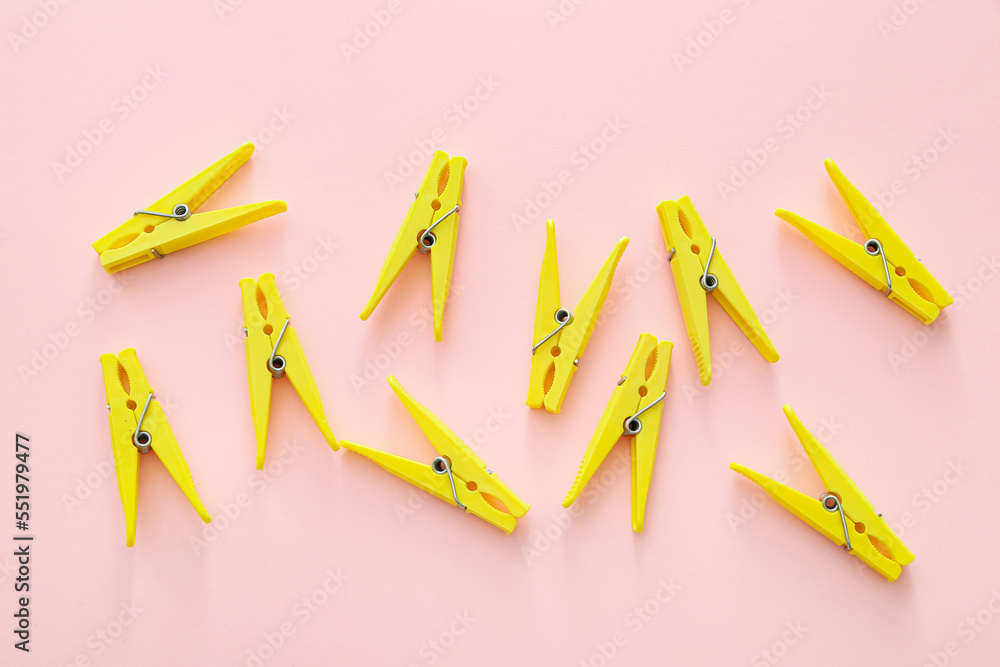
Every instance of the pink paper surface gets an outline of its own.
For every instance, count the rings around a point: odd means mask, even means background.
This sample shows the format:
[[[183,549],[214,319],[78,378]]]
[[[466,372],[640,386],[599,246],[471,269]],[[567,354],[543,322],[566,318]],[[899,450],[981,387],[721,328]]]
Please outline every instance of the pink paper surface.
[[[880,2],[544,3],[289,2],[97,3],[13,0],[0,11],[4,213],[0,227],[0,269],[6,310],[0,541],[0,665],[844,665],[995,665],[1000,651],[1000,456],[997,445],[998,201],[1000,10],[993,2]],[[350,451],[331,452],[287,381],[274,386],[266,471],[255,472],[238,279],[272,271],[309,359],[336,436],[429,462],[434,451],[384,381],[390,373],[479,453],[532,508],[510,535],[429,497]],[[727,468],[735,460],[818,497],[824,491],[780,411],[790,402],[917,556],[891,585]],[[289,212],[109,277],[89,244],[249,138],[258,151],[201,210],[283,198]],[[763,361],[717,304],[709,305],[715,381],[704,390],[698,380],[655,210],[656,203],[689,194],[782,356],[775,366]],[[957,300],[927,328],[772,215],[784,207],[859,241],[861,235],[822,167],[832,157]],[[631,532],[630,454],[621,442],[572,512],[560,507],[597,423],[641,331],[676,342],[643,535]],[[98,356],[134,346],[177,437],[213,523],[205,527],[154,455],[141,459],[137,544],[126,549]],[[545,218],[556,219],[563,298],[572,307],[619,236],[631,237],[606,307],[559,416],[524,407]],[[468,158],[453,284],[440,344],[432,340],[428,262],[418,255],[367,323],[357,319],[435,148]],[[15,534],[31,534],[30,654],[15,650]],[[26,533],[14,527],[14,432],[30,436],[31,520]]]

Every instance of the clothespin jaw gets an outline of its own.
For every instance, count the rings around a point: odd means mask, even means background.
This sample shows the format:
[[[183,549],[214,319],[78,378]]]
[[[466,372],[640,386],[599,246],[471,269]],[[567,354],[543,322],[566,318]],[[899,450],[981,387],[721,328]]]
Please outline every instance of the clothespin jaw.
[[[161,407],[157,401],[140,366],[135,349],[127,348],[117,355],[104,353],[100,358],[109,412],[109,421],[118,485],[126,520],[126,542],[129,547],[134,546],[136,533],[139,454],[151,451],[155,453],[205,523],[211,522],[211,517],[197,495],[190,471]]]
[[[567,508],[574,503],[618,440],[624,436],[632,436],[632,525],[635,532],[643,532],[645,509],[659,434],[666,383],[673,346],[671,341],[659,341],[649,333],[642,333],[621,379],[614,390],[597,428],[589,444],[574,482],[562,505]]]
[[[249,278],[240,279],[241,296],[244,316],[245,344],[250,401],[257,446],[256,467],[263,470],[266,448],[272,381],[286,375],[329,445],[335,451],[339,449],[338,442],[328,423],[316,383],[296,332],[284,307],[271,273],[264,273],[256,280]]]
[[[467,160],[463,157],[450,157],[442,151],[436,151],[423,181],[396,237],[380,271],[374,292],[360,315],[360,319],[367,320],[393,284],[415,251],[430,255],[431,262],[434,334],[436,342],[442,340],[444,307],[449,292],[456,245],[462,187]]]
[[[882,292],[905,310],[925,324],[930,324],[936,319],[942,309],[953,303],[953,299],[889,225],[877,210],[843,174],[832,160],[826,159],[825,166],[828,174],[867,240],[863,245],[843,237],[796,214],[782,209],[776,211],[777,216],[797,229],[824,251],[876,289]]]
[[[210,239],[267,217],[286,211],[288,206],[282,201],[271,201],[196,214],[194,212],[209,196],[250,158],[254,151],[254,145],[248,142],[186,182],[97,241],[92,245],[100,257],[102,265],[108,273],[114,273]]]
[[[827,491],[818,500],[736,463],[731,463],[730,468],[754,482],[783,506],[836,544],[846,547],[849,551],[878,572],[888,581],[895,581],[901,573],[901,567],[913,562],[914,556],[881,516],[828,451],[803,425],[790,406],[786,404],[782,409]]]
[[[771,363],[778,362],[779,356],[736,279],[687,195],[676,201],[663,201],[656,207],[668,253],[686,327],[695,356],[701,384],[705,387],[711,383],[712,372],[707,307],[707,294],[713,294],[725,311],[764,358]]]
[[[551,413],[559,413],[570,382],[583,355],[610,290],[617,266],[629,242],[627,237],[619,240],[573,311],[561,304],[554,222],[549,219],[546,224],[546,242],[540,278],[533,336],[533,344],[527,405],[533,408],[544,408]]]
[[[419,462],[344,440],[340,442],[346,449],[365,456],[387,471],[444,501],[459,507],[500,528],[509,534],[516,528],[516,519],[524,516],[531,507],[519,498],[486,466],[485,462],[463,443],[456,435],[433,414],[409,395],[394,377],[389,376],[388,383],[440,455],[429,464]]]

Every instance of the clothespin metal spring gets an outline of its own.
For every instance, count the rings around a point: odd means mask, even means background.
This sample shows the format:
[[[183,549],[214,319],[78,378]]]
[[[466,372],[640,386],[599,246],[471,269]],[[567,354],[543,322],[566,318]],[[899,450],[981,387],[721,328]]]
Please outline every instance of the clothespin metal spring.
[[[642,430],[642,423],[639,417],[645,412],[664,400],[666,394],[665,390],[659,397],[649,404],[641,409],[637,412],[624,420],[623,425],[623,435],[636,435]]]
[[[178,203],[173,209],[173,213],[163,213],[145,210],[135,211],[133,215],[138,215],[142,214],[171,218],[181,221],[185,221],[191,217],[190,207],[184,203]]]
[[[827,493],[819,498],[827,512],[835,512],[839,511],[844,531],[845,547],[847,551],[851,551],[852,549],[846,517],[844,513],[840,499],[834,493]]]
[[[713,258],[717,243],[716,238],[713,236],[711,237],[712,243],[708,259],[705,266],[704,272],[699,281],[699,283],[706,293],[710,292],[717,288],[719,284],[717,277],[713,274],[709,273],[711,263]]]
[[[286,318],[285,322],[278,336],[267,362],[268,369],[274,378],[279,378],[283,376],[286,362],[284,358],[277,355],[277,351],[283,336],[290,323],[290,318]]]
[[[438,475],[447,474],[449,479],[454,500],[459,508],[466,510],[467,506],[459,500],[453,474],[451,468],[449,461],[444,456],[440,456],[433,459],[431,467],[434,473]]]
[[[141,430],[142,423],[144,419],[151,400],[156,397],[154,393],[150,392],[147,396],[143,409],[141,413],[134,433],[132,437],[132,443],[140,453],[148,453],[151,449],[151,444],[152,438],[149,432]]]
[[[867,253],[872,256],[881,256],[885,272],[887,287],[884,296],[889,297],[892,292],[892,285],[891,276],[884,250],[881,243],[876,239],[872,238],[865,242],[864,248]]]
[[[532,355],[536,352],[538,348],[564,328],[570,324],[573,320],[573,315],[571,311],[564,308],[560,308],[555,313],[554,318],[558,324],[556,328],[532,347]]]
[[[190,207],[183,203],[175,205],[172,213],[163,213],[145,210],[135,211],[133,215],[138,215],[143,214],[171,218],[180,221],[185,221],[191,217]],[[157,259],[162,259],[166,253],[160,253],[154,247],[149,250]]]
[[[709,272],[711,264],[717,244],[716,237],[711,237],[712,243],[708,259],[705,266],[704,272],[699,281],[700,286],[707,292],[710,292],[717,288],[719,283],[717,277]],[[668,250],[667,262],[672,261],[676,253],[676,248],[672,247]]]
[[[447,218],[458,211],[460,206],[456,205],[421,233],[418,240],[418,251],[422,254],[428,254],[436,243],[437,238],[432,232],[433,229]],[[434,203],[438,206],[437,202]]]

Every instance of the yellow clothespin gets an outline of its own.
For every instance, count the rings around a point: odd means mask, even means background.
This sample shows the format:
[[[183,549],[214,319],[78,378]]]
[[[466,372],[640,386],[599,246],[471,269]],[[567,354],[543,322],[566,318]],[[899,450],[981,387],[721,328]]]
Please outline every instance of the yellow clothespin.
[[[284,201],[271,201],[200,213],[193,213],[216,189],[236,172],[254,153],[254,145],[248,142],[186,182],[144,210],[136,211],[133,217],[94,243],[93,247],[99,255],[102,265],[108,273],[113,273],[216,237],[251,223],[288,210]]]
[[[574,503],[613,447],[622,436],[632,436],[632,525],[635,532],[643,532],[645,509],[659,434],[665,389],[673,343],[668,341],[659,341],[649,333],[640,334],[639,340],[624,372],[615,389],[587,449],[574,482],[562,505],[567,508]]]
[[[843,174],[832,160],[828,159],[823,162],[830,177],[853,217],[868,240],[861,244],[845,238],[794,213],[781,209],[776,210],[776,215],[800,231],[828,254],[926,325],[934,321],[942,309],[953,303],[953,298],[915,256],[874,207]]]
[[[809,496],[736,463],[731,463],[730,468],[753,481],[783,506],[836,544],[841,545],[878,572],[889,581],[895,581],[901,573],[901,567],[913,561],[914,556],[875,510],[872,505],[828,451],[803,425],[790,406],[786,404],[782,409],[826,489],[825,493],[817,499]]]
[[[283,305],[275,284],[273,274],[265,273],[256,280],[249,278],[240,279],[240,284],[244,317],[245,344],[250,401],[257,443],[256,467],[263,470],[267,438],[272,381],[286,375],[326,440],[334,451],[339,449],[338,443],[329,426],[317,386],[295,330],[290,324],[290,318]]]
[[[587,345],[610,290],[616,268],[629,242],[625,237],[619,240],[573,311],[564,308],[560,296],[555,231],[553,219],[546,222],[546,241],[540,277],[535,320],[527,406],[534,408],[543,407],[550,412],[559,413],[569,385]]]
[[[114,457],[118,484],[126,519],[126,541],[128,548],[134,545],[136,532],[139,454],[153,450],[205,523],[211,522],[211,517],[197,495],[190,471],[162,409],[140,366],[135,349],[127,348],[116,356],[110,353],[101,355],[100,359],[105,387]]]
[[[780,358],[749,302],[721,254],[716,247],[716,238],[710,234],[687,196],[676,201],[663,201],[656,207],[668,252],[686,327],[696,359],[701,385],[708,386],[712,378],[712,371],[707,309],[707,295],[712,294],[745,335],[767,361],[775,364]]]
[[[360,319],[367,320],[416,251],[431,256],[431,275],[433,298],[433,320],[435,341],[441,341],[444,306],[449,292],[456,245],[461,193],[467,161],[464,157],[450,157],[442,151],[436,151],[423,181],[393,243],[379,274],[376,289],[361,313]]]
[[[394,376],[389,376],[388,383],[439,454],[429,465],[343,440],[341,444],[347,449],[367,457],[387,471],[442,500],[458,507],[510,533],[516,528],[516,519],[524,516],[531,507],[515,495],[484,462],[432,413],[413,399],[401,386]]]

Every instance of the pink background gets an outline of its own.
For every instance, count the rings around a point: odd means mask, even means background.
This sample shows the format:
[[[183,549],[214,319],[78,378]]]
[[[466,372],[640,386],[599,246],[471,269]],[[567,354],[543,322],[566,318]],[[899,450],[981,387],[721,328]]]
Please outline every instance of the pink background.
[[[4,544],[12,545],[13,433],[30,435],[32,451],[32,653],[13,650],[13,546],[0,547],[0,665],[622,664],[995,664],[1000,645],[1000,457],[997,446],[998,202],[1000,9],[992,2],[814,3],[791,2],[571,3],[315,3],[201,1],[173,11],[155,3],[68,3],[14,0],[2,9],[3,140],[0,269],[7,315],[0,487]],[[274,271],[339,437],[429,461],[434,452],[384,381],[390,373],[471,445],[532,508],[511,535],[429,498],[355,454],[330,451],[289,385],[280,382],[272,401],[267,473],[255,472],[237,280]],[[892,585],[824,539],[726,467],[733,459],[818,496],[823,491],[780,411],[789,401],[895,527],[917,558]],[[643,331],[676,342],[644,535],[631,532],[627,448],[572,516],[560,506],[615,382]],[[257,154],[204,205],[205,210],[280,197],[289,212],[114,277],[105,274],[89,243],[251,137]],[[934,326],[925,328],[772,215],[779,205],[861,239],[821,164],[832,156],[957,299]],[[709,307],[716,378],[706,392],[699,386],[654,206],[690,194],[782,355],[776,366],[763,362],[717,305]],[[216,532],[205,528],[155,457],[141,462],[137,546],[128,550],[114,474],[98,356],[134,346],[182,447]],[[572,307],[618,236],[630,236],[608,305],[559,416],[525,408],[530,338],[546,217],[556,219],[563,294]],[[431,340],[429,269],[418,256],[367,323],[357,318],[429,160],[421,146],[468,157],[453,287],[442,344]],[[766,145],[775,148],[744,182],[731,173]],[[570,178],[556,197],[548,193],[563,170]]]

